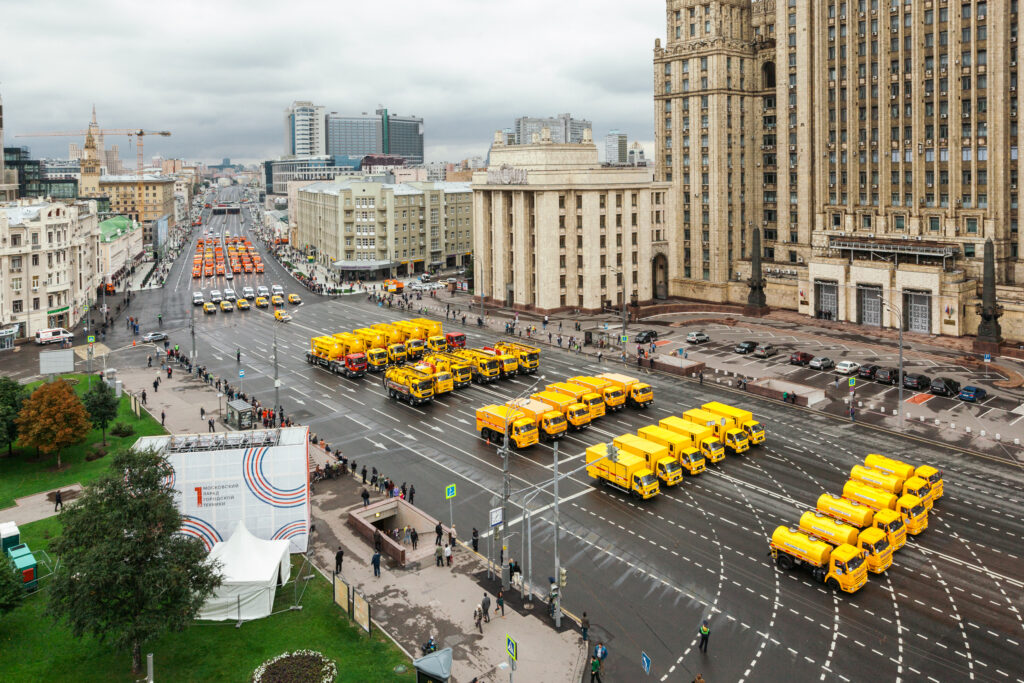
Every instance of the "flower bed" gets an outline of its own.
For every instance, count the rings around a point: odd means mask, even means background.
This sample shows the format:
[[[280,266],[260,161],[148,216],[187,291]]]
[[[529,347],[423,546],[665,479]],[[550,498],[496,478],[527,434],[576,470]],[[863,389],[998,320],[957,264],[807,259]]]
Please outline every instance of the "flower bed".
[[[252,683],[333,683],[337,676],[337,667],[334,661],[327,658],[319,652],[308,650],[299,650],[292,652],[286,652],[260,665],[254,672],[252,676]]]

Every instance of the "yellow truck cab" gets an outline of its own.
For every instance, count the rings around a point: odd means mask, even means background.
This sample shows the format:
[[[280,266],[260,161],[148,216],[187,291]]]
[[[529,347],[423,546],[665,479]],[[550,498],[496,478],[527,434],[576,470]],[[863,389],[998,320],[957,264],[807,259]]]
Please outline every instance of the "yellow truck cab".
[[[933,502],[941,498],[944,494],[943,474],[940,470],[928,465],[921,465],[916,468],[915,475],[928,482],[931,488]]]
[[[885,534],[893,550],[896,551],[900,550],[906,544],[906,527],[902,520],[902,516],[894,510],[887,510],[875,510],[873,521],[873,527],[878,529]]]
[[[625,394],[627,403],[631,406],[639,408],[645,408],[654,403],[653,389],[650,385],[642,382],[634,378],[616,373],[604,373],[597,376],[598,378],[603,379],[620,388]]]
[[[501,378],[511,378],[518,374],[518,361],[514,355],[501,352],[492,347],[485,347],[476,350],[480,352],[489,355],[498,361],[500,374]]]
[[[546,391],[551,391],[561,393],[571,397],[587,407],[592,420],[605,415],[605,405],[603,400],[600,395],[586,388],[576,384],[567,382],[559,382],[547,386]]]
[[[447,351],[447,342],[443,336],[431,336],[426,339],[426,344],[430,352],[443,352]]]
[[[443,336],[442,324],[436,321],[424,318],[415,318],[410,320],[410,322],[414,323],[425,330],[427,338],[434,336]]]
[[[366,352],[368,369],[373,372],[379,372],[387,368],[388,364],[388,354],[386,350],[382,348],[371,348]]]
[[[577,376],[569,379],[569,383],[576,384],[600,395],[604,401],[607,411],[619,411],[624,407],[626,398],[623,389],[607,380],[596,377],[588,376]]]
[[[505,405],[491,405],[476,410],[476,427],[482,437],[499,445],[502,444],[507,433],[512,447],[521,449],[536,444],[538,440],[538,432],[536,422],[519,409]]]
[[[415,369],[432,377],[435,397],[453,391],[453,382],[451,374],[444,370],[439,371],[429,364],[422,363],[414,366]]]
[[[479,383],[492,383],[499,379],[500,372],[499,361],[490,355],[474,349],[459,349],[453,353],[471,368],[473,381]]]
[[[535,347],[517,342],[505,341],[495,343],[494,347],[496,351],[515,357],[517,361],[519,374],[531,374],[536,373],[539,367],[539,362],[540,350]]]
[[[899,496],[854,480],[850,480],[843,487],[843,497],[860,503],[875,510],[887,509],[896,511],[901,516],[908,532],[913,535],[917,535],[928,527],[927,509],[922,500],[916,496],[906,495]]]
[[[557,439],[564,435],[567,430],[567,421],[563,413],[540,401],[530,398],[512,399],[508,404],[517,408],[537,423],[540,437],[549,441]]]
[[[655,496],[660,492],[658,481],[643,458],[632,454],[622,452],[612,446],[612,456],[615,460],[608,458],[609,444],[600,443],[587,448],[585,454],[588,475],[602,485],[610,485],[627,493],[632,497],[639,497],[646,500]]]
[[[451,374],[455,388],[462,388],[469,385],[472,380],[472,370],[466,361],[452,354],[446,353],[435,353],[425,357],[423,361],[432,365],[439,371],[444,370]]]
[[[854,465],[851,469],[850,475],[851,479],[896,495],[906,494],[919,496],[929,510],[932,506],[930,495],[930,488],[927,482],[915,475],[906,481],[899,476],[861,465]]]
[[[644,458],[649,468],[665,486],[673,486],[683,481],[682,469],[678,461],[669,454],[667,447],[647,440],[641,437],[631,434],[623,434],[613,439],[613,444],[622,452],[630,453]]]
[[[800,531],[822,539],[835,546],[846,544],[853,546],[865,552],[868,570],[874,573],[882,573],[892,565],[892,549],[884,532],[874,527],[869,527],[863,530],[817,511],[807,511],[801,516],[799,526]]]
[[[670,416],[659,421],[659,426],[680,435],[689,440],[692,447],[697,448],[706,460],[716,464],[725,458],[725,449],[721,442],[710,427],[702,426],[676,416]]]
[[[749,450],[750,445],[749,440],[745,432],[735,426],[735,421],[731,418],[714,414],[700,409],[692,409],[683,413],[682,417],[696,424],[712,428],[716,436],[735,454],[740,454]]]
[[[865,585],[867,580],[867,571],[863,551],[848,544],[843,544],[835,548],[825,541],[802,532],[795,528],[780,526],[773,532],[770,543],[771,555],[781,569],[788,570],[796,566],[807,567],[815,579],[833,590],[838,589],[848,593],[854,593]]]
[[[731,406],[718,402],[710,402],[700,406],[705,411],[734,419],[735,426],[744,431],[747,435],[752,446],[764,443],[766,439],[766,430],[762,424],[753,419],[753,414],[749,411]]]
[[[674,457],[685,471],[692,475],[696,475],[706,470],[705,458],[698,449],[692,446],[690,440],[676,433],[657,425],[650,425],[638,429],[638,436],[651,442],[665,446],[668,450],[670,456]]]
[[[400,365],[406,362],[407,358],[407,354],[405,344],[400,343],[389,344],[386,350],[389,364],[394,365]]]
[[[432,401],[434,393],[433,388],[433,381],[431,376],[409,367],[392,367],[385,372],[383,384],[390,398],[405,401],[412,405],[416,405]]]
[[[546,404],[564,415],[571,429],[577,431],[588,428],[591,420],[589,409],[571,397],[557,392],[541,391],[532,395],[532,398]]]
[[[904,547],[906,539],[906,529],[901,516],[893,510],[884,509],[876,510],[856,501],[825,493],[820,496],[817,502],[817,510],[837,519],[841,520],[859,528],[874,527],[885,533],[890,544],[894,551]]]

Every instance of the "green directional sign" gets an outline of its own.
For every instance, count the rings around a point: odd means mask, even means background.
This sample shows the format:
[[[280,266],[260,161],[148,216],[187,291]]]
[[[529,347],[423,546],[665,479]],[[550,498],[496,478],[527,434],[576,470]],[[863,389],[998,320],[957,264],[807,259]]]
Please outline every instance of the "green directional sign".
[[[446,500],[450,500],[456,496],[456,484],[452,484],[447,486],[445,492],[445,496]]]

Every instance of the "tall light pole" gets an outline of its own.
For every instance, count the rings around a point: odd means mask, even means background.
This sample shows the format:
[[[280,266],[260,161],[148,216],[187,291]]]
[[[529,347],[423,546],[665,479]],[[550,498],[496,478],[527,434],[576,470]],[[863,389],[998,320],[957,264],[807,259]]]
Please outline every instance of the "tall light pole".
[[[608,270],[622,278],[622,293],[621,310],[622,322],[621,341],[623,352],[626,350],[627,324],[627,312],[626,303],[627,299],[625,273],[611,266]]]
[[[198,374],[196,345],[195,330],[195,320],[194,316],[195,308],[195,304],[193,304],[190,309],[190,325],[191,347],[191,354],[192,370],[193,374]]]
[[[274,325],[273,357],[274,365],[274,396],[275,414],[279,424],[281,419],[281,408],[279,400],[279,389],[280,383],[278,377],[278,356],[277,333],[280,322],[275,320]]]
[[[883,305],[891,312],[896,314],[899,321],[899,339],[898,344],[899,348],[898,375],[898,430],[902,432],[904,426],[903,401],[903,353],[904,349],[903,338],[903,331],[904,325],[902,309],[893,304],[883,301]]]
[[[481,318],[485,317],[484,300],[484,290],[481,265],[482,259],[478,254],[473,256],[476,266],[474,269],[475,289],[476,287],[480,300],[481,310]]]

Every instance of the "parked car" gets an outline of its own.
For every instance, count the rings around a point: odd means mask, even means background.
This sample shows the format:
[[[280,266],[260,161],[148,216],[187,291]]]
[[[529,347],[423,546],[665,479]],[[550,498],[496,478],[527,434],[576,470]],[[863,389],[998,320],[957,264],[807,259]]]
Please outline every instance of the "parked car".
[[[892,385],[895,386],[898,381],[898,370],[894,368],[884,367],[880,367],[875,371],[874,380],[879,383]]]
[[[205,302],[203,292],[193,292],[193,305],[201,305]]]
[[[976,402],[984,400],[987,396],[987,391],[983,388],[971,386],[966,386],[959,393],[958,399],[969,402]]]
[[[838,373],[846,375],[853,375],[859,370],[860,366],[858,363],[851,361],[845,360],[835,365],[835,368]]]
[[[811,353],[802,352],[796,352],[790,355],[789,363],[795,365],[807,365],[814,357]]]
[[[857,376],[862,379],[869,380],[875,379],[875,374],[882,367],[874,364],[867,364],[860,367],[857,372]]]
[[[236,294],[232,288],[226,288],[224,291],[224,298],[229,301],[235,301],[237,298]]]
[[[420,276],[420,280],[423,282],[429,282],[432,280],[432,276],[428,273],[425,273]]]
[[[751,341],[744,341],[737,344],[734,348],[734,352],[740,354],[745,354],[750,353],[755,350],[758,345],[757,342]]]
[[[957,396],[961,390],[960,384],[954,380],[949,378],[939,377],[932,380],[929,389],[932,394],[940,396]]]
[[[759,344],[753,352],[753,356],[761,358],[767,358],[775,355],[778,353],[778,349],[772,344]]]
[[[635,335],[633,339],[634,343],[645,344],[657,340],[658,336],[657,332],[653,330],[642,330]]]
[[[167,334],[162,332],[148,332],[142,339],[143,342],[151,342],[160,341],[164,340],[168,338]]]
[[[211,290],[210,294],[211,298],[211,302],[218,303],[222,301],[223,297],[220,290]]]
[[[695,331],[687,333],[686,340],[689,343],[697,344],[709,342],[710,338],[707,334],[701,331]]]
[[[243,287],[243,297],[246,299],[254,299],[256,295],[255,290],[251,287]]]
[[[261,297],[265,297],[265,298],[270,296],[270,290],[265,286],[257,286],[257,296]]]
[[[816,357],[808,362],[809,368],[820,370],[827,370],[835,367],[835,362],[831,359],[827,357]]]
[[[922,374],[906,374],[903,380],[903,387],[915,390],[925,390],[929,388],[931,382],[930,378]]]

